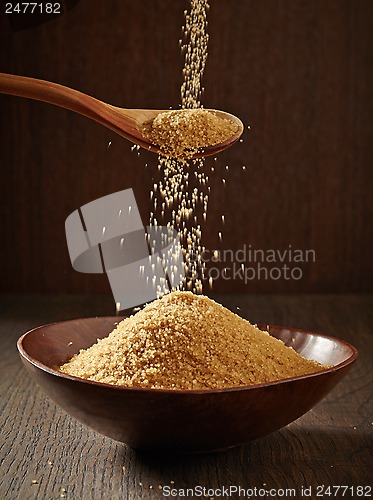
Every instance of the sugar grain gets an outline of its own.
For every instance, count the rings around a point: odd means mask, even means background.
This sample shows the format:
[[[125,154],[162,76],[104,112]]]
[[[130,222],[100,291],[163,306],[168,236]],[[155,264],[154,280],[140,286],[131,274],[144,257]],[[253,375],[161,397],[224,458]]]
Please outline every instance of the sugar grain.
[[[62,372],[86,379],[117,385],[163,389],[214,389],[259,384],[319,371],[325,368],[314,361],[307,360],[291,348],[214,301],[205,296],[187,292],[175,291],[147,305],[144,309],[119,323],[109,336],[99,341],[87,350],[83,350],[60,368]]]
[[[213,112],[200,108],[198,109],[184,109],[168,111],[157,115],[154,119],[144,123],[142,130],[142,134],[154,144],[158,145],[165,156],[169,156],[175,158],[190,158],[199,151],[203,151],[207,147],[212,146],[223,142],[231,137],[237,132],[238,126],[230,120],[220,117]]]

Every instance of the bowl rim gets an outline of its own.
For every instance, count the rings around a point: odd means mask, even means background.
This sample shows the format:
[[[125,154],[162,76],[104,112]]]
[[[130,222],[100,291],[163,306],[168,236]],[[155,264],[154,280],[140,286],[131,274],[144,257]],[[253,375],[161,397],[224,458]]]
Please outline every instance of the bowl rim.
[[[60,378],[95,386],[121,391],[140,392],[147,392],[163,394],[210,394],[235,392],[258,389],[315,377],[326,374],[336,372],[345,367],[355,362],[359,355],[357,348],[345,340],[325,334],[297,328],[293,327],[288,327],[263,323],[253,324],[259,328],[266,326],[267,330],[263,330],[270,334],[267,328],[281,329],[308,335],[314,335],[342,344],[350,350],[350,356],[345,360],[331,367],[321,371],[299,376],[286,378],[266,383],[241,386],[236,386],[224,388],[206,389],[168,389],[139,387],[116,385],[82,378],[64,373],[49,367],[27,353],[23,345],[23,341],[29,334],[42,329],[59,324],[79,321],[100,319],[117,320],[117,324],[128,316],[98,316],[94,317],[86,317],[48,323],[31,329],[21,335],[17,341],[17,348],[21,357],[37,368],[49,374]]]

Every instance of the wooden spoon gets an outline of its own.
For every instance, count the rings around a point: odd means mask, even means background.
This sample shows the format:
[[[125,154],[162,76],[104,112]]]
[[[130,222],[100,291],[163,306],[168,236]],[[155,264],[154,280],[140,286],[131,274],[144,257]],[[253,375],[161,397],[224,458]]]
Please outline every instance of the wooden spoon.
[[[0,93],[9,94],[46,102],[62,107],[83,115],[101,124],[137,145],[156,153],[161,153],[159,146],[152,144],[141,133],[142,124],[153,119],[159,114],[170,110],[136,109],[126,109],[113,106],[71,88],[43,80],[7,74],[0,73]],[[217,110],[210,110],[222,118],[228,119],[238,125],[238,131],[227,140],[214,146],[207,147],[193,156],[195,158],[213,155],[227,148],[237,141],[243,132],[243,124],[236,116]]]

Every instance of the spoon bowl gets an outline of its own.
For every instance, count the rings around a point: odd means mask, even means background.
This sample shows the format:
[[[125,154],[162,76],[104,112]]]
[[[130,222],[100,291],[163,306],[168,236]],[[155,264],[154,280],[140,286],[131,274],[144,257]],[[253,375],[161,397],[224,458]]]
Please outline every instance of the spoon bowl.
[[[90,96],[65,86],[43,80],[7,74],[0,73],[0,93],[8,94],[38,100],[62,107],[83,115],[103,125],[133,143],[145,149],[162,155],[159,146],[153,144],[141,133],[143,123],[153,120],[157,115],[170,110],[136,109],[130,109],[120,108],[103,102]],[[219,110],[207,110],[213,112],[222,118],[228,119],[238,125],[237,131],[224,142],[208,147],[192,156],[193,159],[216,154],[229,147],[239,139],[244,129],[242,122],[235,116]]]
[[[357,350],[346,342],[332,337],[296,329],[265,325],[257,325],[283,341],[305,357],[333,367],[316,373],[259,385],[211,390],[165,390],[116,386],[82,379],[59,372],[56,368],[82,349],[88,348],[100,338],[107,336],[122,318],[114,317],[97,317],[72,320],[38,327],[21,336],[17,344],[21,359],[28,372],[44,390],[46,394],[71,415],[102,434],[138,449],[184,452],[206,452],[226,449],[260,437],[281,428],[303,415],[325,396],[345,375],[357,358]]]

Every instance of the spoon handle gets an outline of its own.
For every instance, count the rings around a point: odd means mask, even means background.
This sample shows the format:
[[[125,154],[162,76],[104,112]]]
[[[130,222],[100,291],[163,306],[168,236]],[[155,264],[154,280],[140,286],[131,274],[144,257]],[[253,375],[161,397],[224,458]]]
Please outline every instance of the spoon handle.
[[[65,86],[43,80],[8,74],[0,73],[0,93],[8,94],[32,99],[46,102],[57,106],[62,107],[83,115],[100,123],[112,129],[105,117],[110,117],[114,110],[112,106],[85,94]]]

